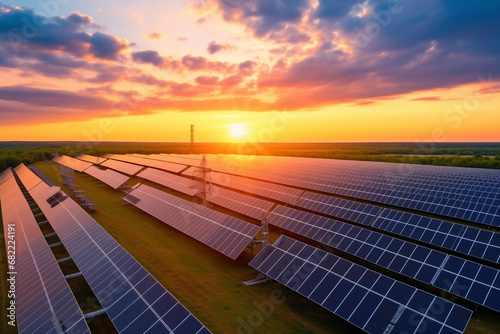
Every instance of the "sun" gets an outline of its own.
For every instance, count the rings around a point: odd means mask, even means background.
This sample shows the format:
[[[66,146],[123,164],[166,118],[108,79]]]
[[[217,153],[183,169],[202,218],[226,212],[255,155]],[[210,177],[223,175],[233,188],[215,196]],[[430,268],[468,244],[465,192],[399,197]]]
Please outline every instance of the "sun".
[[[247,133],[243,125],[241,124],[234,124],[230,126],[230,134],[233,138],[237,139],[241,139],[243,137],[247,135]]]

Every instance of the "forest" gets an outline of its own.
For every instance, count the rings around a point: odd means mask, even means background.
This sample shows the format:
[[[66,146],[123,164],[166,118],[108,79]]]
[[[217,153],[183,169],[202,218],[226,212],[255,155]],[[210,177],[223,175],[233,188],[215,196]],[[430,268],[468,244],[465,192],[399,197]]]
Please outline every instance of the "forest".
[[[50,160],[56,152],[60,155],[67,155],[75,157],[81,154],[86,154],[98,156],[109,153],[121,154],[134,153],[148,154],[159,153],[192,154],[201,154],[206,153],[293,156],[335,159],[375,161],[465,167],[500,169],[500,143],[251,143],[247,142],[233,143],[198,143],[192,146],[188,143],[137,143],[115,142],[94,143],[86,142],[0,142],[0,172],[10,167],[14,167],[22,163],[28,165],[40,161]]]

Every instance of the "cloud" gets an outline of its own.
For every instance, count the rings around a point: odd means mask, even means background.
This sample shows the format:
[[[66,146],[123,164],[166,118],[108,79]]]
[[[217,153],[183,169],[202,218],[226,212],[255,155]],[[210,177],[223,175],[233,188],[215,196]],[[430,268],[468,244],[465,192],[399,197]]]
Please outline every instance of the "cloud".
[[[109,108],[112,102],[103,98],[85,94],[62,90],[53,90],[20,86],[4,86],[0,88],[0,100],[12,101],[35,106],[78,109],[88,110]]]
[[[423,97],[411,99],[410,101],[440,101],[443,99],[440,97],[434,96],[431,96],[427,97]]]
[[[209,86],[218,84],[219,80],[220,79],[216,76],[200,76],[195,79],[195,81],[200,85],[207,85]]]
[[[157,67],[164,67],[166,61],[157,51],[153,50],[148,50],[144,51],[141,51],[132,53],[132,59],[136,62],[140,63],[151,64]]]
[[[147,36],[149,39],[154,40],[163,40],[164,38],[164,37],[161,33],[155,32],[148,34]]]
[[[114,36],[108,35],[98,32],[95,32],[90,38],[90,52],[95,56],[102,59],[117,60],[118,56],[126,51],[130,49],[130,44],[126,40],[118,38]]]
[[[90,33],[86,30],[93,30],[100,29],[103,25],[96,24],[91,17],[78,13],[74,13],[66,17],[56,17],[48,18],[37,15],[30,9],[0,5],[0,23],[0,39],[4,41],[4,49],[10,52],[12,56],[40,52],[58,53],[63,52],[82,58],[89,56],[100,59],[117,60],[121,54],[129,50],[131,45],[127,40],[99,32]]]
[[[213,41],[208,44],[207,50],[209,54],[213,54],[217,53],[221,51],[232,51],[237,49],[237,47],[233,45],[226,43],[222,44],[218,44],[214,41]]]

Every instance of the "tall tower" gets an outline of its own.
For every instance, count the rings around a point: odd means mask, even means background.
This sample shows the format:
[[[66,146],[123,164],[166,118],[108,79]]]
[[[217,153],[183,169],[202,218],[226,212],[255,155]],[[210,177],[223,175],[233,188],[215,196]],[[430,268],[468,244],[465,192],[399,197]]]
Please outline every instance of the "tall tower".
[[[194,146],[194,124],[191,124],[190,127],[190,140],[191,148],[195,147]]]

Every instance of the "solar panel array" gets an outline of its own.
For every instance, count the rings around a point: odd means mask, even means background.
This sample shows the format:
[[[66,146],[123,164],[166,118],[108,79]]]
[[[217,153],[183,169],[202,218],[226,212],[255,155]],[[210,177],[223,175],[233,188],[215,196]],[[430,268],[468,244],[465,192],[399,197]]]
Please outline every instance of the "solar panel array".
[[[210,163],[210,168],[217,171],[225,171],[230,164],[238,165],[237,174],[239,175],[291,186],[356,198],[453,217],[493,226],[500,226],[500,172],[496,170],[400,164],[389,163],[320,159],[258,156],[250,158],[243,156],[219,156],[207,155],[207,159]]]
[[[425,283],[430,284],[448,255],[441,252],[368,230],[363,228],[283,206],[278,206],[268,217],[268,223],[277,226],[353,255],[393,271]]]
[[[91,163],[73,158],[66,156],[62,156],[54,157],[53,160],[54,161],[62,165],[77,171],[79,172],[83,172],[83,171],[93,165]]]
[[[97,157],[95,156],[83,154],[75,158],[85,161],[98,165],[107,160],[107,158],[103,157]]]
[[[272,202],[253,197],[229,190],[218,187],[211,187],[211,193],[207,196],[207,200],[210,202],[231,210],[255,219],[261,220],[274,205],[274,203]]]
[[[92,166],[85,170],[86,174],[90,175],[106,184],[114,189],[117,189],[129,180],[129,177],[112,170],[108,169],[104,170],[99,168],[100,167]]]
[[[369,333],[463,333],[472,314],[470,310],[370,270],[334,255],[282,235],[273,245],[268,245],[250,262],[251,266],[322,306],[358,327]]]
[[[235,189],[264,197],[285,203],[294,203],[304,191],[292,188],[260,181],[223,173],[216,172],[212,171],[210,174],[210,182],[223,186]],[[182,173],[191,176],[193,173],[193,169],[191,168]]]
[[[155,168],[168,171],[175,173],[178,173],[185,169],[187,166],[169,162],[143,158],[142,157],[138,157],[127,155],[111,155],[111,159],[120,161],[127,162],[138,165]]]
[[[474,268],[469,273],[483,273],[481,283],[483,288],[493,291],[492,300],[482,301],[481,305],[500,311],[500,299],[496,299],[500,294],[500,275],[498,270],[466,260],[460,259],[435,250],[355,226],[279,205],[268,217],[269,223],[291,231],[371,262],[395,272],[434,286],[441,288],[477,303],[477,298],[460,290],[465,285],[459,276],[461,271],[443,273],[442,268],[447,268],[450,262],[459,260]],[[454,285],[444,287],[445,282],[461,282]],[[493,282],[498,275],[498,282]],[[487,282],[487,278],[492,280]],[[472,285],[472,280],[468,285]]]
[[[191,314],[87,213],[70,198],[53,207],[48,204],[46,198],[51,189],[42,183],[33,188],[29,192],[41,209],[91,288],[119,333],[128,333],[132,334],[141,333],[210,333],[207,329]],[[22,178],[23,183],[28,180],[29,174],[25,172]]]
[[[89,329],[79,306],[59,266],[40,229],[24,196],[15,179],[10,169],[2,177],[2,182],[0,186],[0,199],[4,229],[5,242],[8,251],[13,250],[8,246],[15,246],[15,262],[9,270],[15,278],[15,301],[18,333],[22,334],[43,333],[55,334],[64,332],[73,333],[90,333]]]
[[[478,258],[500,264],[500,234],[492,231],[445,221],[415,214],[389,209],[384,209],[376,206],[328,196],[307,192],[293,205],[336,217],[342,218],[413,239]]]
[[[178,197],[166,193],[145,185],[139,185],[130,192],[122,197],[123,199],[168,225],[188,235],[212,248],[233,259],[237,258],[259,231],[260,227],[240,220],[194,203],[186,201]]]
[[[375,206],[343,199],[317,194],[309,192],[305,192],[294,204],[296,206],[344,219],[366,225],[370,225],[377,215],[381,210],[381,208]]]
[[[101,165],[118,171],[128,175],[132,175],[132,176],[139,172],[143,167],[128,163],[114,160],[108,160],[101,164]]]
[[[380,215],[372,224],[373,227],[424,242],[430,244],[452,250],[457,252],[493,262],[500,263],[500,233],[445,221],[389,209],[384,209]]]
[[[193,196],[199,191],[192,187],[194,181],[190,179],[183,177],[159,170],[152,168],[147,168],[147,169],[138,174],[137,176],[175,190],[188,195]]]
[[[201,156],[197,155],[187,155],[183,156],[167,154],[153,154],[149,155],[137,154],[133,154],[133,156],[145,158],[172,162],[184,165],[193,166],[199,166],[201,161]]]

